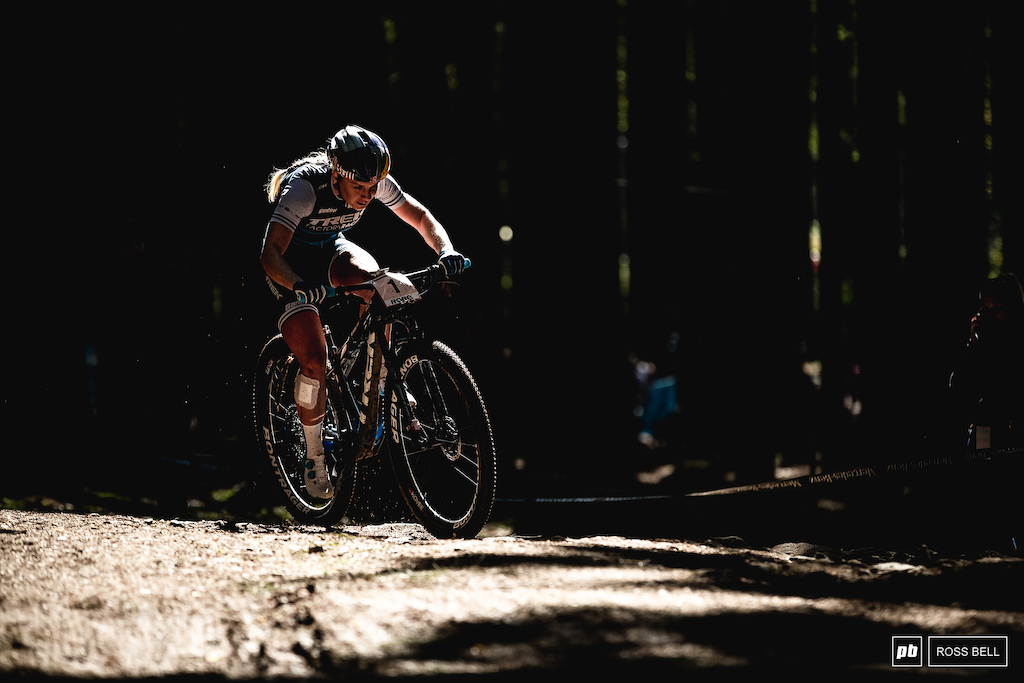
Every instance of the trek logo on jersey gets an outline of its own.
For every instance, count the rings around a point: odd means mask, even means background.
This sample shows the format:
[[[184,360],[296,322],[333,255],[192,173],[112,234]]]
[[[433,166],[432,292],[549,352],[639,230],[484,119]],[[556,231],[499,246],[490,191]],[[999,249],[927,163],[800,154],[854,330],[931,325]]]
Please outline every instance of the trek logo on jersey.
[[[334,215],[323,218],[309,218],[302,227],[306,230],[317,233],[330,232],[337,232],[346,230],[354,225],[360,218],[362,211],[352,214]]]

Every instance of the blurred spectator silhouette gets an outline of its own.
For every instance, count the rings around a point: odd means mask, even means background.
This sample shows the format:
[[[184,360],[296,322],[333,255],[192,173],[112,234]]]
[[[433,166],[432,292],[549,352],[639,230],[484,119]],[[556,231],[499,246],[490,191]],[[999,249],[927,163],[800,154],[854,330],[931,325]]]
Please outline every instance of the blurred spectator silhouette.
[[[676,379],[673,375],[658,375],[657,367],[652,363],[635,357],[631,359],[634,370],[634,380],[636,384],[637,398],[634,413],[642,422],[637,438],[641,444],[650,448],[657,448],[665,445],[665,434],[660,434],[669,420],[677,412]]]
[[[977,311],[970,321],[968,341],[962,358],[950,378],[949,386],[953,393],[957,418],[962,420],[967,430],[970,449],[1006,448],[1022,446],[1024,429],[1024,292],[1018,279],[1011,273],[985,281],[980,288]]]

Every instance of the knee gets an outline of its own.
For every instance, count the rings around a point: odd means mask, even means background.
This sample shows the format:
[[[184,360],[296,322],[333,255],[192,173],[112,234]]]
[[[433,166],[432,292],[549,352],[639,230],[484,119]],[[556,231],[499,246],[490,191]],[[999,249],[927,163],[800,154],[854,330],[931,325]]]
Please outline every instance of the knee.
[[[314,312],[307,311],[295,315],[288,319],[282,327],[282,331],[285,341],[296,358],[303,374],[314,379],[322,378],[326,369],[326,362],[327,350],[321,322],[318,315]]]
[[[331,265],[330,272],[332,284],[345,286],[358,284],[367,280],[381,268],[374,257],[368,252],[360,248],[351,247],[337,254]]]
[[[310,378],[322,381],[325,375],[327,366],[326,351],[326,346],[313,339],[293,339],[290,348],[299,366],[300,372]]]
[[[298,358],[301,372],[308,378],[320,380],[326,376],[326,353],[323,356],[317,355],[304,358]]]

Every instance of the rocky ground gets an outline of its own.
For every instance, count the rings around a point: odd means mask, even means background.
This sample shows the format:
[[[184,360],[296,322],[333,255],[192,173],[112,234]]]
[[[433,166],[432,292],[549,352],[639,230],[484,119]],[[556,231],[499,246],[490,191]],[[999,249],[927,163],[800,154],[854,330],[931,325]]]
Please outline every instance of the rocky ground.
[[[410,677],[472,674],[520,680],[533,673],[557,671],[588,675],[736,674],[745,678],[765,670],[859,677],[913,674],[891,668],[891,636],[901,634],[1009,635],[1011,669],[914,669],[935,676],[1013,675],[1024,634],[1024,559],[1003,534],[970,535],[991,516],[932,515],[934,535],[885,533],[923,526],[922,501],[900,495],[900,505],[883,496],[888,484],[825,497],[803,494],[685,500],[675,496],[505,499],[481,537],[471,540],[437,540],[409,521],[364,520],[333,528],[295,526],[267,511],[223,501],[245,497],[213,486],[212,495],[167,505],[112,493],[79,490],[77,497],[6,497],[0,513],[0,676],[48,676],[54,678],[209,678],[218,679]],[[964,519],[960,534],[947,534],[946,521]],[[948,492],[926,509],[950,508]],[[182,492],[184,479],[167,487]]]
[[[328,675],[411,675],[516,672],[569,669],[586,672],[686,668],[821,667],[825,669],[888,671],[890,636],[898,633],[1023,634],[1020,558],[990,554],[955,558],[833,549],[796,542],[763,549],[745,547],[736,539],[698,542],[601,536],[582,538],[534,538],[500,535],[460,541],[431,539],[417,525],[402,523],[329,529],[232,522],[173,520],[106,514],[78,514],[0,510],[0,672],[82,677],[144,677],[202,673],[234,678]]]
[[[987,552],[954,557],[873,549],[845,550],[796,541],[759,549],[734,538],[695,541],[614,536],[529,537],[497,525],[475,540],[437,540],[409,522],[319,529],[260,523],[0,509],[0,673],[83,678],[141,678],[205,674],[224,678],[410,676],[471,673],[513,677],[555,669],[586,674],[685,670],[744,673],[766,669],[890,674],[890,639],[895,634],[1009,634],[1012,646],[1024,642],[1024,599],[1020,590],[1023,563],[1019,556]]]

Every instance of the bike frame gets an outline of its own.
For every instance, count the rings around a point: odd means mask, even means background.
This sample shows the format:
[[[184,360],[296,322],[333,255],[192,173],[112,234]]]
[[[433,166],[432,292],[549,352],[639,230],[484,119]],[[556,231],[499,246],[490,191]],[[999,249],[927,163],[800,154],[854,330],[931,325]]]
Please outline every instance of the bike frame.
[[[367,283],[350,286],[328,288],[328,297],[338,297],[355,295],[376,288],[370,303],[365,305],[358,319],[340,350],[335,343],[329,325],[324,326],[333,370],[327,374],[340,387],[344,386],[350,392],[348,381],[356,366],[345,367],[345,357],[352,344],[365,345],[365,355],[360,396],[357,402],[351,394],[347,398],[359,406],[360,429],[372,429],[375,433],[380,410],[373,410],[373,396],[379,394],[382,369],[387,371],[387,383],[383,396],[390,395],[397,365],[397,342],[391,338],[397,322],[407,330],[401,341],[405,342],[423,337],[414,317],[401,314],[405,306],[419,299],[419,294],[436,284],[443,273],[443,268],[436,266],[402,276],[411,284],[416,281],[429,283],[421,290],[417,284],[415,298],[395,283],[394,274],[383,271],[376,273],[372,282],[379,282],[381,278],[389,278],[383,287],[394,286],[394,298],[390,304],[382,296],[382,287]],[[393,436],[400,423],[416,426],[417,422],[405,393],[399,390],[395,393],[401,413],[390,415]],[[355,454],[357,461],[376,455],[383,440],[365,445]],[[382,364],[375,370],[375,357],[379,352]],[[352,416],[346,415],[350,423]],[[342,406],[335,406],[336,411]]]

